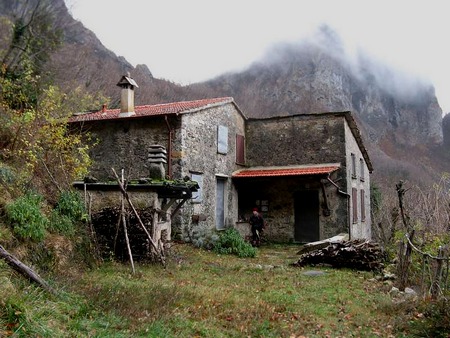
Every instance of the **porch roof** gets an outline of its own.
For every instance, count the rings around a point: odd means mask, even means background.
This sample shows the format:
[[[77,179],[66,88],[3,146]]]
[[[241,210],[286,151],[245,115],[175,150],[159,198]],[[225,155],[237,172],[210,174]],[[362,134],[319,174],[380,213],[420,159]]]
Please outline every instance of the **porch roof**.
[[[254,167],[243,169],[233,172],[232,177],[235,178],[243,178],[266,177],[295,176],[308,175],[320,175],[329,174],[339,169],[341,164],[337,163],[333,163],[331,164],[313,164],[309,165],[287,166],[259,167]]]

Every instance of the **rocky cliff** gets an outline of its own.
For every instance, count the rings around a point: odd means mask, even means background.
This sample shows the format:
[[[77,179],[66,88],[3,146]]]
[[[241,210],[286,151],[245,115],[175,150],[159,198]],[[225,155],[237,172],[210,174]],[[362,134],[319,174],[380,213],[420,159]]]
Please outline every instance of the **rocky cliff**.
[[[329,111],[352,111],[359,124],[374,163],[376,178],[383,180],[388,176],[390,182],[400,179],[423,180],[429,182],[436,179],[444,171],[450,168],[443,143],[442,112],[437,100],[432,84],[424,82],[410,74],[403,74],[375,61],[361,51],[357,56],[347,54],[338,36],[328,27],[324,26],[312,38],[293,44],[280,44],[272,47],[264,59],[256,62],[246,70],[240,73],[226,74],[201,84],[197,84],[190,86],[198,92],[233,96],[238,104],[248,115],[253,117]]]

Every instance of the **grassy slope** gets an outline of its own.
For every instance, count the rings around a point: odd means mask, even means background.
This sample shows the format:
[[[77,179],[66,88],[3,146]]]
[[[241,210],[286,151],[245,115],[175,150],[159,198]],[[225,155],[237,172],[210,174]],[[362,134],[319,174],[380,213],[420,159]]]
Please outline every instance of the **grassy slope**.
[[[7,282],[11,272],[0,264],[1,287],[0,292],[0,335],[53,337],[261,337],[376,337],[403,336],[392,332],[400,319],[382,283],[374,281],[372,273],[344,270],[322,269],[327,274],[320,276],[307,276],[302,273],[310,268],[297,268],[288,266],[297,260],[295,246],[260,247],[257,258],[242,259],[232,256],[224,256],[178,244],[172,248],[167,269],[157,265],[137,265],[137,275],[131,275],[129,266],[125,264],[109,263],[90,271],[69,276],[57,282],[61,293],[61,297],[53,297],[19,279],[13,279],[13,283]]]

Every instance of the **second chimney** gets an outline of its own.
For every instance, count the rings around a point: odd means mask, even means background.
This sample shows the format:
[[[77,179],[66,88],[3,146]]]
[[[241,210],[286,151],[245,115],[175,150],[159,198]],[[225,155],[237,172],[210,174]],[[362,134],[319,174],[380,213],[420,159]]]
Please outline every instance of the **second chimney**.
[[[121,109],[119,117],[127,117],[135,115],[134,98],[134,87],[139,88],[135,81],[131,78],[129,73],[123,76],[117,84],[117,86],[121,87]]]

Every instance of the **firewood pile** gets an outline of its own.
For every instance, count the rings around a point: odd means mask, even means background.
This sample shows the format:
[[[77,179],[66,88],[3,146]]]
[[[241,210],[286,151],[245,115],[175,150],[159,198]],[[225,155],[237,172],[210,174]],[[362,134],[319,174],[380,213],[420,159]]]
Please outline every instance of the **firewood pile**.
[[[112,256],[116,259],[121,261],[125,261],[129,260],[126,244],[125,236],[122,223],[119,226],[119,219],[121,215],[120,207],[105,208],[96,213],[92,214],[91,219],[92,224],[95,234],[97,245],[101,256],[106,259]],[[146,235],[139,224],[135,216],[132,212],[128,211],[126,216],[127,220],[127,231],[134,260],[146,260],[151,259],[150,252],[150,244]],[[148,226],[148,230],[151,231],[152,212],[151,208],[139,209],[139,214],[143,222]]]
[[[292,266],[301,267],[308,265],[328,265],[337,268],[347,268],[365,271],[380,271],[383,267],[383,252],[377,243],[368,240],[360,239],[337,242],[331,242],[325,247],[318,245],[317,249],[311,249],[306,253],[302,254],[297,262],[291,264]]]

